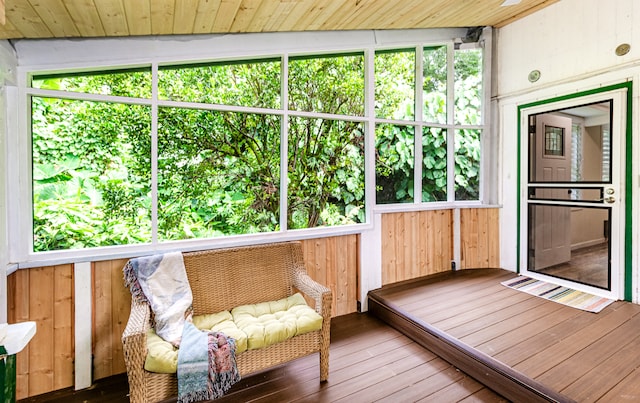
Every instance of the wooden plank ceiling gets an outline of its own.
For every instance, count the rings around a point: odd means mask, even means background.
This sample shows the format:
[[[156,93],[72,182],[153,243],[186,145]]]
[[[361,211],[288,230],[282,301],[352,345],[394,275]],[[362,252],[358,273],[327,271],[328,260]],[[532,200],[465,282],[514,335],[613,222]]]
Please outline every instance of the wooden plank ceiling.
[[[273,0],[0,0],[0,39],[86,37],[102,37],[221,33],[333,30],[435,28],[488,26],[501,27],[560,0],[522,0],[515,5],[501,6],[505,2],[512,3],[516,0]]]

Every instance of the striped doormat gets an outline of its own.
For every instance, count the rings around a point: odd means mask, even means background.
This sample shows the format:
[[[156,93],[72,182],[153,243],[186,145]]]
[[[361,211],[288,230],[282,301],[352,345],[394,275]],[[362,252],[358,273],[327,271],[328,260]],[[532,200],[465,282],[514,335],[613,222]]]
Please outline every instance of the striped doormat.
[[[524,276],[518,276],[516,278],[502,282],[501,284],[510,288],[572,307],[595,313],[599,312],[614,301],[614,300],[597,296],[565,287],[543,281],[537,280]]]

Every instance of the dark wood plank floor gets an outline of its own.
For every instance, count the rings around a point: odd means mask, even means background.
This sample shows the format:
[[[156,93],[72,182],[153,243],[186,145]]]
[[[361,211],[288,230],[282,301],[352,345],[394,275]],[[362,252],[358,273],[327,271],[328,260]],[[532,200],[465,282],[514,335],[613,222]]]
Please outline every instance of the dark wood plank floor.
[[[332,319],[330,358],[330,377],[327,383],[319,384],[318,355],[312,355],[266,372],[245,378],[231,389],[219,402],[372,402],[376,401],[387,402],[427,401],[438,402],[504,402],[504,399],[392,328],[367,314],[351,314]],[[65,390],[21,400],[23,402],[127,402],[127,385],[125,376],[116,376],[99,382],[91,389],[76,392]]]
[[[504,287],[499,282],[515,277],[515,273],[495,269],[439,276],[437,281],[426,280],[421,283],[383,288],[384,297],[407,313],[433,326],[552,389],[579,402],[605,402],[640,401],[640,305],[618,301],[596,314],[568,307]]]

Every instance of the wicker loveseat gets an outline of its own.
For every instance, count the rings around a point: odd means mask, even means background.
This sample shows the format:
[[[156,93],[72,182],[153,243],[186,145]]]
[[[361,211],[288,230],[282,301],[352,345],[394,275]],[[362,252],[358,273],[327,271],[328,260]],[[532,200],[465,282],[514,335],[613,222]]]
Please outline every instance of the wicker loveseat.
[[[238,306],[278,300],[289,297],[298,291],[314,300],[315,310],[323,317],[321,330],[302,334],[263,348],[247,350],[237,355],[237,366],[242,376],[263,370],[319,351],[320,369],[320,381],[327,381],[328,375],[331,308],[332,295],[330,290],[309,277],[304,266],[301,243],[297,242],[285,242],[262,245],[184,253],[183,258],[193,297],[193,316],[229,310]],[[152,326],[152,314],[148,304],[132,300],[131,312],[122,339],[130,391],[130,402],[152,402],[178,396],[176,374],[154,373],[144,369],[147,352],[147,333]]]

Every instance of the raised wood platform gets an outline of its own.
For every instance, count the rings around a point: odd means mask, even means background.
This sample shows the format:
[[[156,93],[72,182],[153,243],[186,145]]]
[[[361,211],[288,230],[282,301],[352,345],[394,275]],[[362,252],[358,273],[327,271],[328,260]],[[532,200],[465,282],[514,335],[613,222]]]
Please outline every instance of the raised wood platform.
[[[536,401],[579,402],[594,401],[607,402],[636,400],[640,399],[640,369],[637,369],[640,356],[640,305],[618,301],[596,314],[568,307],[504,287],[499,282],[516,276],[513,272],[497,269],[483,269],[443,273],[413,281],[387,286],[369,293],[369,308],[372,313],[491,389],[512,401]]]

